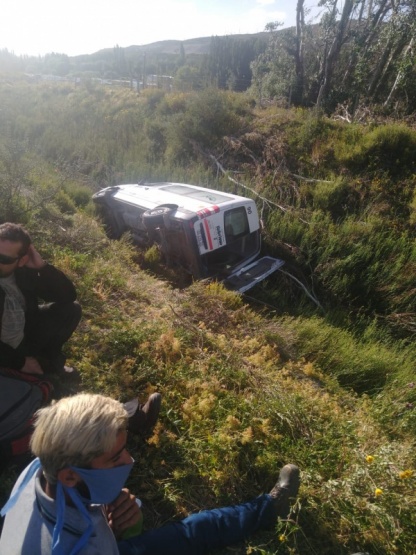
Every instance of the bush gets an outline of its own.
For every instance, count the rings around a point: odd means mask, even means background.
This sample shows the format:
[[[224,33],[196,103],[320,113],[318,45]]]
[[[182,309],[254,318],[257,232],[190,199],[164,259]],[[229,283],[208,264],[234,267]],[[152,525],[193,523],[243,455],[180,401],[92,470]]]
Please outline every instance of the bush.
[[[344,217],[348,214],[355,212],[359,206],[359,196],[353,185],[352,186],[346,178],[339,177],[332,182],[323,181],[319,182],[312,190],[313,206],[318,209],[331,214],[334,221]]]
[[[415,153],[416,149],[416,132],[406,126],[397,124],[382,125],[374,129],[363,135],[361,141],[352,148],[350,153],[343,160],[350,169],[356,173],[370,173],[374,175],[381,175],[385,174],[391,178],[398,178],[408,176],[415,173],[416,167]]]
[[[65,191],[69,198],[73,201],[74,205],[78,208],[85,208],[91,201],[91,197],[92,193],[91,188],[75,183],[65,184]]]
[[[358,345],[351,334],[334,326],[328,324],[321,318],[313,317],[308,319],[299,318],[285,321],[296,333],[298,338],[295,346],[298,357],[312,362],[324,372],[337,378],[341,385],[359,392],[374,392],[380,390],[384,385],[389,374],[392,370],[391,364],[395,357],[389,357],[389,361],[380,356],[379,347]]]
[[[236,133],[242,126],[249,112],[248,105],[243,102],[237,94],[212,89],[189,95],[185,112],[176,114],[171,118],[167,133],[168,143],[166,155],[169,161],[183,162],[199,156],[203,149],[214,149],[220,140],[226,135]]]

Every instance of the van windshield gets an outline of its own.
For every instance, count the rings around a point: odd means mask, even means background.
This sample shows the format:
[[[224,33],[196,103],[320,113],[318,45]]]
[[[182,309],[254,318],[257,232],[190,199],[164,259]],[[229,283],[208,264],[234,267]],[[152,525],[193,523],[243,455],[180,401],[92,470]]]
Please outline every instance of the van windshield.
[[[215,250],[201,256],[203,266],[208,275],[212,275],[220,273],[227,274],[233,271],[236,266],[247,262],[258,254],[260,249],[260,233],[258,229],[250,233],[249,224],[245,207],[243,206],[224,212],[225,245]]]

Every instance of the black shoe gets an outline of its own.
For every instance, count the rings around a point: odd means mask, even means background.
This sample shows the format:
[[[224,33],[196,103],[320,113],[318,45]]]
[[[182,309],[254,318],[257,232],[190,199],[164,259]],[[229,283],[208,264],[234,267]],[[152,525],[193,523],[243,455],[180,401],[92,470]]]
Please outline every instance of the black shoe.
[[[278,481],[270,492],[276,512],[276,517],[286,519],[290,513],[290,499],[294,499],[298,493],[300,482],[300,472],[298,467],[293,464],[286,464],[280,472]]]
[[[143,405],[139,405],[133,416],[129,418],[129,430],[130,432],[144,436],[149,434],[153,430],[158,418],[161,406],[162,397],[160,393],[154,393],[149,396],[147,402]]]
[[[53,397],[55,399],[60,399],[64,397],[73,395],[80,392],[81,388],[81,376],[77,369],[67,366],[65,366],[60,369],[52,373],[45,373],[45,377],[52,383],[54,388]]]

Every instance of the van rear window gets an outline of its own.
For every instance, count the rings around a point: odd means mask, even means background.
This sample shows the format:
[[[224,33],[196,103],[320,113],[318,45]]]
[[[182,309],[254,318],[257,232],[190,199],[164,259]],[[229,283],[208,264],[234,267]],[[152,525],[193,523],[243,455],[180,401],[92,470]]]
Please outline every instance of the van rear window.
[[[249,225],[245,207],[243,206],[224,212],[224,224],[226,239],[226,243],[228,243],[236,238],[249,233]]]

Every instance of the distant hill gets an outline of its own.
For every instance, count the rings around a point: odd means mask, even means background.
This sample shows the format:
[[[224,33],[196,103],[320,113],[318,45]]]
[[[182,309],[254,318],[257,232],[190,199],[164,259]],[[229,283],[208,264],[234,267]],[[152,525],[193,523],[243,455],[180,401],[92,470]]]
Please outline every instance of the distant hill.
[[[220,36],[202,37],[185,40],[166,40],[143,45],[133,45],[126,47],[115,46],[111,48],[102,49],[92,54],[76,56],[59,60],[48,60],[49,66],[52,61],[55,66],[45,72],[60,75],[85,76],[108,79],[131,79],[142,80],[144,75],[175,75],[178,69],[183,66],[193,67],[200,74],[199,83],[194,83],[192,87],[201,88],[201,82],[210,82],[226,89],[230,75],[234,81],[234,90],[244,90],[251,84],[251,73],[250,64],[266,47],[270,35],[266,32],[253,34],[240,34]],[[55,69],[59,62],[59,69]]]
[[[86,55],[82,55],[71,57],[71,60],[84,62],[88,59],[105,56],[114,51],[114,48],[119,48],[130,56],[146,53],[152,54],[175,55],[179,55],[182,44],[185,51],[185,55],[203,55],[209,53],[212,36],[208,37],[202,37],[184,40],[169,40],[159,41],[144,45],[133,45],[126,47],[119,47],[117,46],[100,50],[92,54]],[[266,32],[261,32],[254,34],[237,34],[220,37],[223,38],[229,38],[232,40],[241,40],[257,38],[265,38],[270,34]]]
[[[192,84],[193,89],[200,89],[208,83],[224,88],[229,87],[231,82],[233,90],[244,90],[251,84],[251,73],[250,64],[266,48],[270,33],[261,32],[253,34],[214,35],[183,40],[165,40],[143,45],[131,45],[127,47],[113,46],[93,53],[74,56],[52,52],[43,57],[27,56],[18,56],[4,49],[0,51],[0,72],[25,74],[30,76],[52,76],[58,79],[91,78],[110,80],[118,79],[143,81],[143,75],[174,76],[180,67],[192,68],[193,75],[199,74]]]

